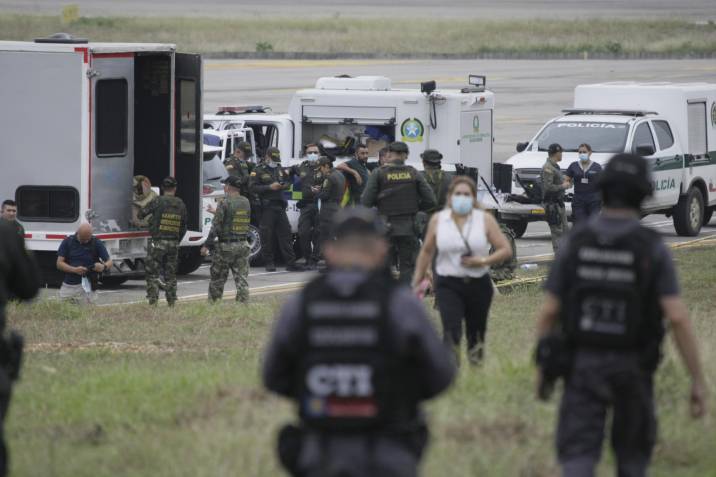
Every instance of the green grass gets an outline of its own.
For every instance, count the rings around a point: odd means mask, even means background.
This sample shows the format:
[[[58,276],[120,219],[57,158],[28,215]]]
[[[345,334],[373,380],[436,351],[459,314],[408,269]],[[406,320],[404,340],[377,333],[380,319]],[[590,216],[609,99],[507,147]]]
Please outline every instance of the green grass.
[[[174,311],[141,305],[83,308],[48,302],[9,308],[10,325],[25,334],[29,348],[21,381],[16,389],[7,427],[14,476],[271,476],[280,475],[274,455],[275,431],[292,416],[292,405],[263,391],[258,376],[262,350],[281,299],[269,297],[243,308],[228,302],[215,307],[202,303],[179,304]],[[538,287],[523,286],[496,298],[490,319],[486,365],[478,370],[463,367],[455,385],[443,396],[427,406],[433,439],[423,467],[425,476],[551,476],[557,474],[552,445],[556,402],[538,403],[533,397],[533,368],[530,363],[535,317],[542,296]],[[716,427],[713,415],[700,423],[687,418],[688,378],[670,343],[656,383],[661,437],[654,456],[653,476],[714,476]],[[693,249],[676,252],[685,297],[695,323],[711,391],[710,410],[716,413],[716,325],[713,318],[716,307],[716,249]],[[612,475],[608,451],[600,475]]]
[[[175,42],[182,51],[205,53],[269,52],[305,52],[327,54],[346,53],[376,55],[537,55],[631,55],[650,54],[679,56],[688,55],[712,55],[716,53],[716,23],[697,24],[683,20],[623,20],[619,19],[561,20],[478,20],[411,19],[397,28],[393,19],[321,18],[238,18],[77,17],[45,16],[6,14],[0,16],[0,38],[7,40],[27,40],[61,31],[66,31],[96,41]]]

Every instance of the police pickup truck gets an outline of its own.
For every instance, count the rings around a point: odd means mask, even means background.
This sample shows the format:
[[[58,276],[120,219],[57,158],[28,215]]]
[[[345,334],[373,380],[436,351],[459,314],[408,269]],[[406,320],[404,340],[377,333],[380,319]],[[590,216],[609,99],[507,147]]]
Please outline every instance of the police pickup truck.
[[[545,220],[541,202],[540,171],[547,157],[546,150],[551,143],[558,143],[565,149],[560,166],[565,169],[577,158],[577,147],[583,143],[589,144],[593,151],[592,160],[603,165],[616,153],[629,152],[644,156],[650,163],[655,194],[644,204],[643,211],[647,215],[657,213],[672,217],[676,232],[683,236],[697,236],[703,224],[709,223],[716,204],[716,150],[707,146],[716,144],[716,84],[698,83],[681,84],[665,83],[612,82],[577,86],[575,90],[574,108],[565,110],[563,115],[548,121],[530,142],[517,144],[518,153],[506,161],[513,167],[513,193],[521,196],[522,201],[505,203],[500,212],[517,236],[522,236],[529,222]],[[569,214],[571,190],[568,194],[567,208]]]

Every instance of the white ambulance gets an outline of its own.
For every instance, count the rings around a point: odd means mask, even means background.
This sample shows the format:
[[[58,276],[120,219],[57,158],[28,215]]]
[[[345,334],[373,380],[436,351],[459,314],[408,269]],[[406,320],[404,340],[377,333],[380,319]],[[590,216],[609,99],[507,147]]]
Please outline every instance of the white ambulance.
[[[530,142],[517,144],[518,152],[506,162],[512,165],[514,178],[513,193],[520,194],[534,187],[539,180],[541,169],[547,157],[546,150],[551,143],[558,143],[565,149],[560,166],[565,170],[577,157],[577,148],[582,143],[588,143],[593,149],[592,160],[603,165],[616,153],[627,152],[643,155],[650,162],[654,184],[654,196],[643,206],[646,214],[660,213],[672,217],[676,231],[681,236],[697,236],[702,225],[709,222],[716,206],[716,84],[698,83],[657,83],[611,82],[600,84],[581,85],[575,88],[574,109],[565,110],[563,115],[548,121]],[[501,210],[503,218],[507,219],[517,234],[521,236],[529,221],[544,220],[544,212],[538,200],[534,199],[532,203],[508,203]]]
[[[3,196],[14,198],[18,204],[18,219],[25,226],[27,247],[35,252],[43,268],[46,282],[57,283],[61,277],[55,266],[57,249],[64,238],[74,233],[81,222],[91,222],[97,237],[104,241],[114,261],[114,267],[104,281],[116,284],[143,275],[148,231],[132,226],[133,175],[145,175],[157,186],[165,176],[174,175],[179,183],[178,194],[188,206],[188,230],[181,244],[179,272],[188,274],[202,264],[199,248],[204,239],[201,232],[202,142],[202,89],[201,60],[200,56],[177,53],[173,44],[95,43],[61,34],[31,42],[0,42],[0,188]]]

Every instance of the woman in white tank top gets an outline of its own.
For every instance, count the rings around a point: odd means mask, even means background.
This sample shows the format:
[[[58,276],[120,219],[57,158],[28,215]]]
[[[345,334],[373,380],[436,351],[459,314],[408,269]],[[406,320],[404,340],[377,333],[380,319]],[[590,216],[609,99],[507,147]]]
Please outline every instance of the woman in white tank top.
[[[416,291],[424,287],[424,280],[431,280],[430,267],[435,257],[435,278],[432,283],[443,326],[444,340],[453,350],[457,364],[459,364],[459,348],[464,320],[469,363],[479,365],[483,356],[487,317],[493,294],[493,288],[488,268],[511,258],[512,250],[507,238],[502,233],[495,218],[477,207],[475,182],[468,177],[458,176],[453,181],[448,191],[447,208],[433,215],[430,221],[423,246],[418,257],[412,284]],[[495,251],[490,253],[491,246]]]

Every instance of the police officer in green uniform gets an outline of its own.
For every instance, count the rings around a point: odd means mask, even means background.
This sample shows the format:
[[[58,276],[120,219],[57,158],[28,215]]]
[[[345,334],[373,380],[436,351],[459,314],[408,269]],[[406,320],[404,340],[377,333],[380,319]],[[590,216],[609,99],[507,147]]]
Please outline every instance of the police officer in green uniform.
[[[267,271],[275,271],[274,250],[275,241],[285,262],[287,271],[300,271],[304,268],[297,264],[291,241],[291,231],[286,212],[287,201],[283,194],[291,186],[287,172],[280,165],[280,151],[274,147],[269,147],[263,162],[257,166],[251,175],[250,192],[258,195],[261,205],[260,230],[264,263]]]
[[[225,284],[230,270],[233,274],[236,287],[236,301],[246,303],[249,297],[248,276],[250,247],[247,240],[250,222],[250,204],[248,199],[240,194],[242,184],[238,176],[230,176],[224,180],[226,198],[218,205],[206,243],[201,250],[202,255],[208,255],[209,249],[213,247],[212,264],[210,270],[209,298],[213,303],[222,300]]]
[[[318,161],[321,175],[325,178],[321,187],[316,189],[321,202],[320,209],[320,239],[321,245],[332,238],[330,233],[335,214],[340,209],[340,205],[344,192],[346,179],[341,171],[333,167],[333,163],[329,157],[323,157]]]
[[[558,143],[553,143],[548,148],[548,158],[541,171],[541,179],[543,191],[543,206],[545,210],[546,219],[550,229],[553,249],[556,254],[559,247],[559,243],[562,235],[568,231],[567,217],[564,204],[565,190],[571,188],[571,183],[569,179],[565,178],[558,164],[562,159],[562,148]]]
[[[706,391],[697,345],[685,305],[680,296],[678,282],[670,253],[658,233],[640,224],[640,206],[644,198],[651,194],[652,186],[647,162],[641,157],[629,154],[618,154],[606,166],[599,182],[604,202],[603,214],[577,224],[567,237],[552,266],[545,286],[546,294],[538,326],[539,345],[536,358],[540,367],[539,398],[547,399],[556,378],[565,378],[564,391],[559,412],[556,445],[563,476],[591,476],[600,458],[607,416],[611,415],[611,439],[619,477],[645,476],[656,439],[657,425],[654,404],[654,375],[659,363],[666,322],[673,333],[676,347],[687,367],[692,380],[690,400],[692,417],[700,417],[705,413]]]
[[[145,266],[146,270],[147,292],[147,297],[151,305],[157,305],[160,286],[159,282],[160,270],[164,269],[165,287],[165,295],[169,306],[173,306],[177,299],[177,281],[178,253],[179,245],[187,230],[187,213],[185,204],[180,198],[176,196],[177,182],[174,177],[167,177],[162,182],[163,195],[157,197],[137,214],[140,221],[151,214],[149,231],[151,235]]]
[[[250,160],[252,151],[250,143],[243,141],[237,144],[233,157],[231,157],[225,160],[225,167],[229,175],[239,178],[240,184],[240,194],[243,196],[248,198],[249,192],[249,185],[250,175],[254,168],[254,164]]]
[[[370,176],[361,199],[364,206],[370,207],[377,206],[379,212],[387,223],[391,243],[396,249],[399,263],[400,281],[407,284],[412,278],[419,245],[416,235],[416,213],[420,210],[430,210],[435,208],[436,200],[433,192],[423,176],[414,168],[405,164],[409,151],[407,145],[402,142],[394,142],[389,147],[389,163]]]
[[[447,192],[453,177],[453,175],[441,169],[441,161],[443,156],[438,150],[432,149],[426,149],[421,155],[424,169],[421,174],[433,191],[436,199],[436,206],[429,210],[418,212],[418,216],[419,229],[421,239],[424,235],[425,229],[433,213],[445,207],[447,196]]]
[[[298,226],[298,237],[300,248],[308,269],[314,269],[320,257],[318,196],[314,189],[315,185],[319,188],[323,182],[324,178],[318,165],[319,155],[319,147],[315,144],[308,144],[305,148],[305,160],[293,168],[292,172],[300,178],[302,198],[296,203],[300,211]]]

